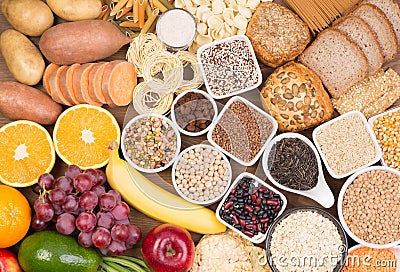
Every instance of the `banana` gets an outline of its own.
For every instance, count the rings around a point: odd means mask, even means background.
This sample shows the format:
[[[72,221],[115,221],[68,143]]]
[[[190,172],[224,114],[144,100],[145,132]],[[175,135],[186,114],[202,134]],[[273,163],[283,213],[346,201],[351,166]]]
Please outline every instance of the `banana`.
[[[109,147],[110,151],[110,159],[106,169],[106,174],[108,182],[113,189],[119,191],[124,200],[140,212],[159,221],[174,224],[193,232],[204,234],[212,234],[224,232],[227,227],[218,221],[215,214],[212,210],[196,204],[191,203],[178,196],[171,193],[157,186],[119,157],[117,142],[112,142]]]

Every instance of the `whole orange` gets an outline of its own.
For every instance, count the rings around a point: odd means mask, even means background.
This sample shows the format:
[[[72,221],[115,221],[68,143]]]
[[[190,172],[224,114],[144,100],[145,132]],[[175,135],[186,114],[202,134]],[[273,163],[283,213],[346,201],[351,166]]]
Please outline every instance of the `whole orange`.
[[[26,234],[30,226],[31,218],[31,209],[27,200],[23,194],[16,189],[12,187],[5,185],[0,185],[0,248],[6,248],[11,246],[15,244],[21,240]]]

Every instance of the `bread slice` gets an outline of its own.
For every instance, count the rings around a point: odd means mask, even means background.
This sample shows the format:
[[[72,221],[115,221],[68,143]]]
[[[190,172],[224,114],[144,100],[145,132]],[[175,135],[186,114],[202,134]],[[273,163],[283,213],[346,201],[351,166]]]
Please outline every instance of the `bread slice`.
[[[368,67],[367,76],[371,75],[377,72],[382,66],[384,60],[382,50],[375,36],[375,35],[366,22],[359,18],[354,16],[349,15],[345,17],[338,23],[333,26],[348,36],[352,41],[356,43],[366,56],[368,63]]]
[[[391,23],[395,32],[398,41],[398,45],[400,45],[400,8],[398,3],[394,0],[365,0],[361,3],[367,3],[372,4],[376,6],[383,11],[388,19]]]
[[[300,62],[307,66],[319,76],[332,97],[337,98],[345,92],[346,90],[366,77],[368,68],[368,63],[366,57],[359,47],[344,34],[338,30],[330,28],[324,31],[319,34],[316,39],[299,57]]]
[[[392,25],[383,12],[379,8],[374,5],[370,4],[363,4],[354,9],[350,14],[358,17],[365,21],[371,29],[375,34],[378,41],[381,47],[384,58],[384,62],[387,62],[393,60],[397,54],[398,50],[398,44],[396,36]]]

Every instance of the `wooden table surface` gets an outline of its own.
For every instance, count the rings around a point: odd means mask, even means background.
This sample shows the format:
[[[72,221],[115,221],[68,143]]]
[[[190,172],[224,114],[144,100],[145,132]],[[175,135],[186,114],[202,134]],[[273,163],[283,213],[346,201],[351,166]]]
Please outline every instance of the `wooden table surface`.
[[[131,208],[131,221],[139,226],[144,234],[154,227],[162,223],[148,217]],[[313,206],[323,208],[318,203],[306,197],[291,193],[286,192],[281,190],[288,199],[288,204],[287,209],[299,206]],[[112,108],[105,106],[103,107],[107,109],[116,117],[121,129],[126,121],[133,117],[134,113],[131,106]],[[233,174],[233,178],[243,171],[254,173],[261,178],[265,178],[261,164],[257,163],[254,166],[246,168],[236,163],[232,163]],[[345,179],[337,180],[331,177],[324,167],[324,175],[330,188],[333,192],[336,200]],[[171,183],[171,173],[169,168],[158,175],[162,178],[155,177],[161,181],[160,185],[166,189],[173,190]],[[7,67],[0,53],[0,81],[14,80]],[[191,145],[205,141],[205,136],[194,137],[182,136],[182,150]],[[61,160],[57,158],[52,174],[56,177],[63,175],[67,166]],[[400,55],[398,54],[394,60],[384,64],[384,69],[390,67],[400,74]],[[29,187],[18,189],[27,197],[32,205],[37,196]],[[242,95],[259,105],[258,96],[258,89]],[[0,33],[7,29],[12,28],[6,20],[4,16],[0,13]],[[125,46],[118,53],[105,60],[124,59],[127,46]],[[141,257],[139,243],[135,247],[127,252],[129,255]],[[273,70],[261,64],[264,81]],[[0,127],[12,121],[0,114]],[[336,201],[333,207],[325,210],[337,216]],[[311,139],[312,129],[309,129],[300,133]],[[193,241],[197,242],[202,236],[192,232]],[[30,39],[37,45],[38,43],[38,37]],[[36,87],[44,91],[43,87],[40,82]],[[18,244],[11,248],[16,252],[18,248]],[[355,242],[348,238],[350,247]],[[47,129],[52,133],[52,126],[46,126]],[[400,105],[400,99],[394,105]],[[209,207],[215,209],[217,205],[213,205]],[[154,179],[154,175],[149,177]],[[221,103],[226,101],[217,101]]]

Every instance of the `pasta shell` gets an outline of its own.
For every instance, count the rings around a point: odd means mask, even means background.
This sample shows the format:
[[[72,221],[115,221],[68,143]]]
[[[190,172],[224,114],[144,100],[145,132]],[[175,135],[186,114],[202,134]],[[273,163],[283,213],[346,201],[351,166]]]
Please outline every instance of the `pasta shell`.
[[[260,0],[247,0],[247,2],[245,6],[246,6],[252,10],[253,11],[257,8],[260,3]]]
[[[243,15],[239,14],[238,14],[234,17],[233,22],[234,20],[234,26],[239,29],[242,30],[244,29],[245,30],[247,26],[247,20]]]
[[[223,38],[231,37],[231,36],[235,35],[235,30],[236,28],[227,24],[228,23],[224,23],[224,35],[223,35],[224,37]]]
[[[247,0],[237,0],[237,4],[240,5],[246,6],[247,4]]]
[[[227,4],[227,7],[233,9],[236,13],[238,10],[238,4],[236,0],[228,0],[229,4]]]
[[[252,11],[248,8],[244,6],[240,5],[239,4],[238,9],[239,14],[243,15],[245,18],[250,19],[252,16]]]
[[[193,4],[197,6],[210,6],[211,2],[210,0],[192,0]]]
[[[196,17],[202,22],[207,22],[207,20],[211,15],[212,17],[213,13],[210,9],[209,7],[205,6],[200,6],[197,8]]]
[[[217,29],[217,28],[222,26],[223,22],[223,18],[222,15],[211,15],[207,20],[207,25],[212,29]]]
[[[226,7],[225,2],[224,4],[223,0],[213,0],[212,3],[212,12],[215,14],[221,14],[223,12]]]
[[[197,30],[199,34],[201,34],[205,35],[207,32],[208,26],[204,23],[200,23],[198,24],[197,25]]]
[[[196,7],[190,6],[185,8],[187,9],[186,10],[190,12],[192,15],[196,17],[197,9]]]
[[[211,36],[209,35],[204,35],[198,34],[195,40],[196,42],[199,47],[206,44],[211,43],[213,40]]]
[[[186,8],[186,4],[185,4],[184,0],[175,0],[174,4],[176,8]]]
[[[224,9],[223,13],[222,13],[224,21],[225,21],[225,23],[231,26],[233,26],[234,10],[231,8],[227,8],[225,9]]]
[[[238,29],[236,34],[239,35],[245,35],[246,31],[246,28],[242,29]]]
[[[209,33],[211,37],[215,40],[222,39],[222,36],[220,32],[221,32],[221,29],[223,29],[223,25],[220,25],[215,28],[210,28],[210,29]]]

